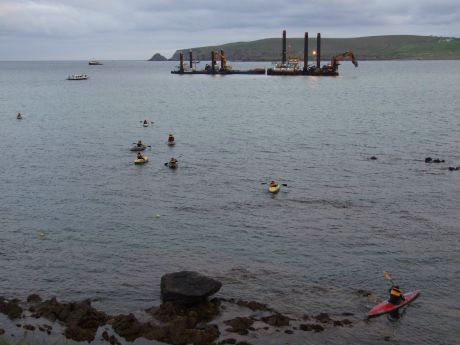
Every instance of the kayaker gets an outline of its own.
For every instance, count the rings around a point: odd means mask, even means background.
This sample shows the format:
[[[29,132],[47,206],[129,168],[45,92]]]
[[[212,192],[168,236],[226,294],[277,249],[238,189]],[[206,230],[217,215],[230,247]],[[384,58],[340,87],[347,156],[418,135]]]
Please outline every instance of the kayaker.
[[[143,145],[142,141],[140,139],[137,143],[137,147],[142,147]]]
[[[172,157],[169,162],[169,165],[174,165],[172,166],[176,165],[177,162],[177,158],[176,160],[174,157]]]
[[[17,119],[22,119],[22,116],[20,112],[18,112],[17,115]]]
[[[139,150],[137,153],[137,159],[144,159],[144,158],[141,152]]]
[[[270,183],[270,187],[276,187],[278,184],[274,181],[272,180]]]
[[[170,143],[175,141],[175,139],[173,135],[174,134],[169,134],[168,141],[169,143],[170,141]]]
[[[388,302],[397,305],[399,304],[402,303],[400,302],[405,300],[404,296],[401,291],[398,285],[394,285],[389,289],[390,297],[388,301]]]
[[[144,120],[143,124],[148,124],[148,121],[146,120]]]

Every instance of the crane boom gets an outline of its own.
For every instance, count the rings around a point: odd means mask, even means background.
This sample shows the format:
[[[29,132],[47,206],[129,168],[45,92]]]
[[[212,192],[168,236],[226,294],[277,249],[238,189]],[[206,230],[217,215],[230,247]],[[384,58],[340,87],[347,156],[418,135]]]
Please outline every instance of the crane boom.
[[[335,69],[338,64],[338,61],[341,61],[348,57],[350,58],[355,67],[358,67],[358,63],[352,51],[348,51],[341,54],[332,57],[331,62],[331,67]]]

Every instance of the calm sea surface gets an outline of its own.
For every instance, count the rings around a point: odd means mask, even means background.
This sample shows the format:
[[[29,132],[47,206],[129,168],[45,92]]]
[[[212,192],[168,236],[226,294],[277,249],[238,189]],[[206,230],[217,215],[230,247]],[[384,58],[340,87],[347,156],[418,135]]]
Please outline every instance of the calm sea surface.
[[[355,313],[354,327],[338,329],[284,339],[287,344],[381,344],[388,335],[392,344],[458,344],[460,333],[460,242],[460,171],[448,171],[447,166],[460,166],[460,61],[362,62],[356,70],[348,61],[342,64],[339,78],[244,76],[181,76],[168,74],[175,64],[134,61],[105,61],[103,66],[88,66],[86,62],[0,62],[0,295],[23,298],[33,292],[63,300],[97,299],[96,306],[108,312],[130,312],[159,304],[160,278],[164,273],[186,269],[199,271],[221,279],[225,283],[219,295],[261,301],[287,313]],[[403,318],[395,324],[382,317],[367,323],[360,321],[375,302],[386,298],[389,283],[382,278],[384,270],[389,271],[404,290],[422,289],[422,296],[408,308]],[[153,147],[145,152],[151,159],[145,166],[133,166],[134,153],[129,150],[132,143],[141,139]],[[270,195],[263,183],[273,179],[287,184],[278,195]],[[86,72],[91,78],[87,81],[65,81],[67,75]],[[176,172],[163,165],[173,155],[180,161]],[[426,156],[447,160],[445,164],[424,164]],[[174,133],[178,143],[173,147],[166,146],[167,134]],[[359,289],[371,290],[373,297],[358,297],[354,292]],[[144,129],[140,122],[147,118],[155,123]],[[264,65],[246,63],[238,66],[244,68]],[[15,120],[18,110],[25,119]]]

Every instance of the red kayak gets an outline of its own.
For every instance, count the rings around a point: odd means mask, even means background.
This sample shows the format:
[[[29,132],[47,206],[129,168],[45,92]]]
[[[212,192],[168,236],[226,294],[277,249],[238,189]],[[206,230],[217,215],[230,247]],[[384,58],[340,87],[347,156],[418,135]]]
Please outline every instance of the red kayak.
[[[420,294],[420,290],[417,290],[404,294],[405,300],[401,302],[402,303],[396,305],[391,303],[387,301],[385,301],[373,307],[368,313],[368,317],[374,317],[394,311],[410,303],[417,298]]]

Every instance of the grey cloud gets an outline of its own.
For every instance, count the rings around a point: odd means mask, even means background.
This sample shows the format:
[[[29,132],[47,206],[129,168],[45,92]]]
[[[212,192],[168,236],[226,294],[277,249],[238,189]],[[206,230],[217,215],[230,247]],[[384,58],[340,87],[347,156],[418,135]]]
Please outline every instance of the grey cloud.
[[[321,31],[327,37],[351,37],[383,34],[460,35],[460,10],[456,0],[442,0],[435,3],[427,0],[411,0],[404,2],[392,0],[371,0],[364,2],[356,0],[307,1],[279,0],[226,1],[206,0],[69,0],[0,0],[0,35],[10,48],[14,45],[33,40],[40,40],[48,47],[62,43],[63,37],[93,48],[98,46],[95,42],[117,41],[119,45],[132,46],[133,42],[144,43],[149,51],[169,51],[174,48],[221,43],[239,40],[250,40],[279,36],[282,29],[286,28],[290,37],[300,37],[304,31],[314,32]],[[0,59],[8,58],[2,49]],[[134,55],[141,49],[131,49]]]

